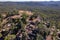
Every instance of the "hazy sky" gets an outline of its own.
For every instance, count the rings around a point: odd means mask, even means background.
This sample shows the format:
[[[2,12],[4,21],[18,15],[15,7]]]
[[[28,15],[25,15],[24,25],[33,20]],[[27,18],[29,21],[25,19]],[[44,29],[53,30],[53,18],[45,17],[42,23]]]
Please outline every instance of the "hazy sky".
[[[60,0],[0,0],[1,1],[60,1]]]

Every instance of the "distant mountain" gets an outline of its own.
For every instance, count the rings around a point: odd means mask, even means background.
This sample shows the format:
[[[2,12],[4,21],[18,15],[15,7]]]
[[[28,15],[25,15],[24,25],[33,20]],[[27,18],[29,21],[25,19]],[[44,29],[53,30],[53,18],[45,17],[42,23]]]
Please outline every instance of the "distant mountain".
[[[0,7],[18,7],[16,8],[25,7],[33,7],[31,8],[38,7],[47,7],[56,9],[60,9],[60,1],[55,2],[57,1],[53,2],[55,1],[45,2],[47,1],[43,2],[0,2]]]

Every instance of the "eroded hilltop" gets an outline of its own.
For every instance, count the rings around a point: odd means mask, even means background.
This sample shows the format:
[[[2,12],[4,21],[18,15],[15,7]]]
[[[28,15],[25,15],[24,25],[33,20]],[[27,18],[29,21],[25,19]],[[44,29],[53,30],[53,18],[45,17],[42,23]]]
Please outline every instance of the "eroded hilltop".
[[[22,10],[17,10],[19,11],[15,11],[10,13],[7,12],[0,14],[1,15],[0,22],[0,40],[54,40],[59,39],[60,40],[60,29],[57,29],[55,25],[52,25],[52,27],[50,21],[46,21],[38,14],[36,13],[35,15],[35,12],[28,11]]]

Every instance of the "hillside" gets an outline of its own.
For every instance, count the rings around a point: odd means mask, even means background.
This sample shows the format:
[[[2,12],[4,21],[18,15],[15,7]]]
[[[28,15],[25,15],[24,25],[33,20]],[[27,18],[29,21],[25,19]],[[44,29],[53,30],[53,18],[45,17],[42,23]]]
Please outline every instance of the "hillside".
[[[51,1],[49,2],[0,2],[0,40],[60,40],[60,2],[59,1],[55,2]]]

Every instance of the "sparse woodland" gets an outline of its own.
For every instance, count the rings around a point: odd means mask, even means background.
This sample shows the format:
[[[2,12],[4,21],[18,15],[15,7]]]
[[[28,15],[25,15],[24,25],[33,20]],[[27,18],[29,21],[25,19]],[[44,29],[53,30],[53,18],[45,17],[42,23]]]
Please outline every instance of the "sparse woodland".
[[[30,6],[30,8],[27,6],[26,5],[24,9],[24,7],[20,9],[19,9],[15,7],[13,9],[12,5],[9,9],[8,5],[6,8],[2,8],[4,7],[0,8],[0,40],[60,40],[60,10],[56,10],[48,8],[44,9],[38,8],[31,8]]]

